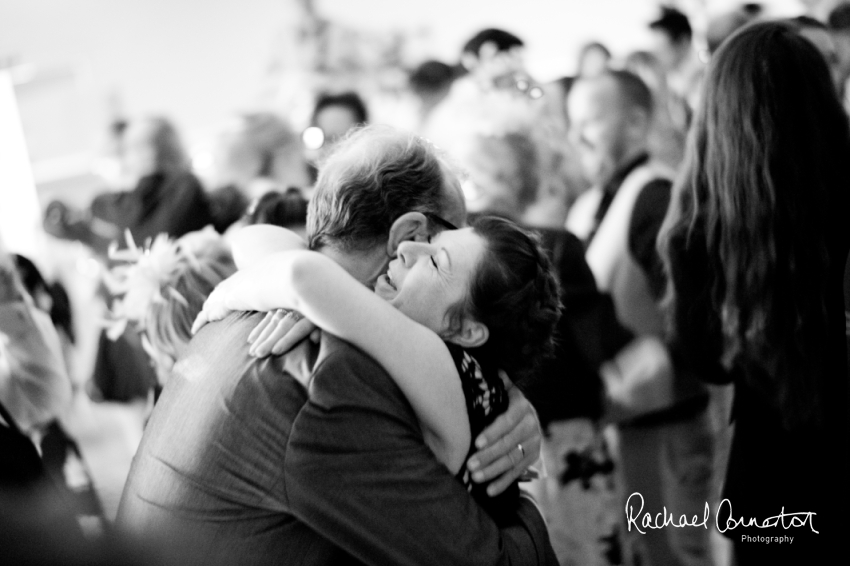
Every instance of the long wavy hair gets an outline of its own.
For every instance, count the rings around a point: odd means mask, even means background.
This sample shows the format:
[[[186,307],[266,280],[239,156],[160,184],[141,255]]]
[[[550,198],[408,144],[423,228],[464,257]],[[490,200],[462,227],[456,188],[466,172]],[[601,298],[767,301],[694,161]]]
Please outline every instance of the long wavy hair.
[[[723,341],[720,361],[726,368],[741,367],[754,389],[767,394],[790,428],[821,416],[817,385],[824,363],[827,330],[826,291],[830,263],[829,250],[841,222],[850,222],[840,204],[847,201],[840,193],[850,191],[850,133],[847,118],[836,95],[826,62],[816,48],[781,21],[747,26],[726,41],[713,58],[707,73],[703,95],[689,138],[686,157],[658,243],[671,275],[671,242],[684,243],[686,255],[707,258],[706,296],[719,318]],[[690,305],[678,304],[673,277],[665,300],[671,315],[673,337],[689,330],[676,327],[677,310],[686,311]]]

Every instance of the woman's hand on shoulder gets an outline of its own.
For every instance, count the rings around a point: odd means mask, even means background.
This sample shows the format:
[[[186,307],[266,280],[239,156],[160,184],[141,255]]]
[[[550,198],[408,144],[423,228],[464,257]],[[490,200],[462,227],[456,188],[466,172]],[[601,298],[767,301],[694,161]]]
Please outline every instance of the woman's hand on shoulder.
[[[281,355],[286,353],[308,336],[315,341],[318,341],[319,331],[316,325],[295,311],[280,309],[268,313],[249,335],[248,341],[251,346],[249,352],[252,356],[261,358],[272,355]]]
[[[220,320],[235,310],[246,310],[246,307],[240,308],[238,299],[240,295],[240,291],[245,272],[238,271],[218,284],[206,300],[201,311],[196,318],[191,330],[192,335],[196,334],[200,329],[208,323]]]

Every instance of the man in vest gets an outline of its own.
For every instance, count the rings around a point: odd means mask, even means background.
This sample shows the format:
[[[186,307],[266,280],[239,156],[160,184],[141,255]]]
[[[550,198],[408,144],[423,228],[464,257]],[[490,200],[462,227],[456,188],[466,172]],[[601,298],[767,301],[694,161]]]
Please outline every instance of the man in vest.
[[[611,294],[620,323],[643,340],[634,341],[600,371],[612,404],[608,415],[617,422],[619,465],[624,499],[638,492],[643,500],[634,495],[629,502],[639,519],[647,512],[653,517],[665,510],[679,520],[682,514],[702,519],[706,502],[711,502],[712,439],[707,412],[708,391],[691,376],[676,374],[663,341],[663,318],[658,302],[665,286],[663,268],[654,245],[669,202],[673,173],[652,160],[647,152],[647,140],[652,114],[652,97],[646,85],[632,73],[611,70],[598,77],[579,80],[573,87],[567,101],[571,140],[577,151],[583,172],[594,185],[575,202],[567,218],[567,228],[586,243],[585,257],[601,291]],[[651,565],[710,564],[709,531],[700,527],[643,529],[644,535],[627,522],[627,553],[640,556],[638,563]]]

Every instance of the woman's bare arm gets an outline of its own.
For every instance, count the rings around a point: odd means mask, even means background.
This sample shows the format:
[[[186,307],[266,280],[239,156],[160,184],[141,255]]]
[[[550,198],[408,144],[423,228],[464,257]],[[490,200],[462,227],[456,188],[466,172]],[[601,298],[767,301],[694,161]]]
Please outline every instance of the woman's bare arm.
[[[306,250],[307,246],[303,239],[292,231],[278,226],[268,225],[251,225],[234,232],[230,239],[234,261],[238,269],[247,267],[275,252],[298,250]]]

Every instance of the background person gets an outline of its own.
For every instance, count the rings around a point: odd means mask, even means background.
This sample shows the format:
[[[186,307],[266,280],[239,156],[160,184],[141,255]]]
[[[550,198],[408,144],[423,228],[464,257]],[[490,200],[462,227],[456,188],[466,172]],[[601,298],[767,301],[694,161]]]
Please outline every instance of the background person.
[[[48,314],[35,307],[20,279],[13,259],[0,242],[0,333],[3,339],[0,343],[0,400],[19,428],[36,444],[40,443],[43,428],[64,414],[70,406],[72,389],[65,366],[60,340]]]
[[[369,119],[367,107],[361,96],[352,90],[339,93],[323,93],[317,97],[310,122],[310,126],[302,135],[307,159],[310,165],[311,179],[315,183],[318,164],[327,156],[337,142],[348,132],[356,127],[366,125]]]
[[[122,335],[127,327],[141,334],[141,342],[157,374],[157,382],[153,388],[153,399],[157,399],[162,388],[167,382],[174,364],[185,350],[191,337],[191,327],[203,304],[216,285],[235,272],[236,268],[229,248],[221,236],[210,227],[204,230],[187,234],[176,241],[162,235],[142,248],[132,248],[116,254],[115,260],[122,262],[113,268],[107,281],[118,298],[112,306],[110,332]]]
[[[633,335],[618,322],[611,298],[599,292],[593,275],[584,257],[584,245],[577,237],[563,228],[563,221],[552,224],[537,212],[538,208],[552,207],[546,192],[544,179],[552,174],[546,154],[547,147],[528,132],[517,131],[497,136],[479,135],[471,138],[460,160],[468,174],[467,183],[475,183],[477,199],[468,205],[478,214],[496,214],[510,219],[535,232],[553,263],[559,283],[564,314],[558,322],[555,356],[523,390],[537,409],[544,432],[543,451],[547,475],[528,487],[537,498],[547,523],[554,550],[562,563],[611,564],[621,553],[620,526],[621,506],[616,497],[613,462],[603,436],[601,423],[605,405],[604,387],[599,374],[599,367],[630,341]]]
[[[453,82],[449,94],[432,112],[428,127],[424,135],[442,148],[451,153],[458,151],[458,140],[465,140],[469,135],[480,132],[482,126],[504,129],[507,120],[523,121],[530,107],[542,109],[543,88],[535,83],[525,67],[523,41],[513,34],[501,29],[490,28],[481,31],[468,40],[461,53],[461,64],[468,72]],[[492,116],[499,116],[498,120],[490,122]]]
[[[685,164],[659,242],[670,277],[667,299],[672,327],[673,351],[680,368],[712,383],[733,383],[735,394],[733,414],[735,428],[724,491],[732,506],[718,520],[735,517],[769,518],[779,513],[812,512],[815,533],[809,528],[733,528],[725,533],[734,541],[736,564],[824,562],[841,550],[846,528],[848,455],[848,388],[844,315],[843,279],[850,238],[847,225],[850,139],[847,118],[836,95],[828,67],[818,50],[786,22],[750,25],[723,43],[709,67],[705,95],[695,119]],[[747,544],[743,536],[794,536],[793,545]]]
[[[678,169],[683,159],[687,133],[691,118],[691,111],[685,100],[672,93],[667,85],[663,69],[659,61],[652,53],[645,51],[637,51],[628,55],[622,68],[639,77],[651,91],[653,103],[652,122],[647,143],[650,153],[662,163],[674,171]]]
[[[124,158],[126,170],[135,181],[134,188],[129,191],[104,193],[95,197],[88,209],[74,212],[59,201],[48,206],[44,223],[47,232],[60,238],[80,241],[88,245],[105,259],[111,242],[123,243],[124,231],[129,231],[134,241],[142,243],[162,233],[175,237],[203,228],[212,221],[208,199],[200,182],[191,171],[190,164],[175,127],[165,118],[151,117],[133,121],[124,135]],[[125,402],[146,397],[156,378],[137,334],[129,331],[111,342],[105,333],[101,333],[92,379],[96,398]]]
[[[136,242],[142,242],[163,232],[177,238],[185,233],[203,228],[210,222],[209,207],[203,188],[191,171],[190,163],[176,129],[168,119],[156,116],[134,120],[124,133],[123,159],[125,168],[134,188],[128,191],[104,193],[95,197],[88,209],[80,211],[71,210],[58,200],[48,206],[44,226],[48,233],[60,238],[82,241],[104,257],[111,242],[123,237],[124,231],[129,230]]]
[[[268,112],[250,112],[238,116],[228,124],[220,134],[215,144],[210,199],[213,227],[222,234],[232,225],[240,220],[253,203],[271,191],[282,193],[289,190],[307,191],[312,183],[300,139],[288,123],[274,113]]]
[[[704,69],[704,65],[699,59],[693,44],[693,32],[688,17],[680,11],[669,7],[662,7],[660,17],[649,24],[653,39],[653,53],[660,62],[665,73],[669,90],[687,102],[692,109],[698,101]]]
[[[421,132],[426,131],[428,122],[431,114],[434,110],[448,95],[454,81],[458,74],[458,69],[440,61],[430,60],[422,63],[410,74],[409,81],[410,89],[418,101],[416,131]]]
[[[633,407],[612,405],[609,416],[617,422],[617,460],[623,498],[637,491],[643,495],[647,511],[665,508],[676,516],[700,514],[710,500],[713,442],[707,410],[709,395],[705,386],[688,373],[672,371],[670,355],[664,344],[665,332],[663,315],[658,303],[665,284],[661,259],[654,245],[670,200],[672,172],[654,160],[647,150],[654,101],[648,88],[637,76],[625,71],[610,71],[599,77],[581,80],[573,86],[568,101],[572,138],[586,175],[595,186],[579,198],[569,212],[566,226],[586,243],[585,257],[600,290],[611,295],[620,324],[644,340],[622,353],[614,363],[604,365],[601,372],[610,390],[627,384],[633,367],[652,368],[643,377],[656,393],[634,403]],[[650,564],[709,564],[711,560],[707,529],[671,529],[651,530],[642,535],[632,529],[627,535],[627,554]]]

